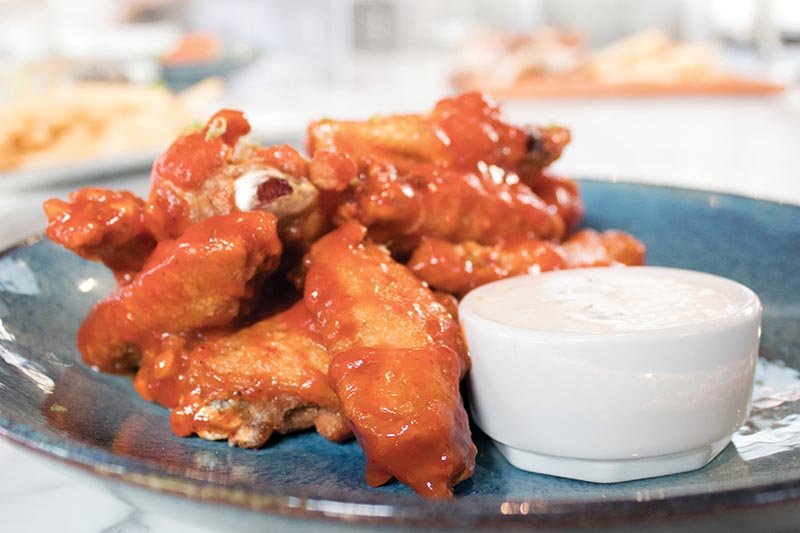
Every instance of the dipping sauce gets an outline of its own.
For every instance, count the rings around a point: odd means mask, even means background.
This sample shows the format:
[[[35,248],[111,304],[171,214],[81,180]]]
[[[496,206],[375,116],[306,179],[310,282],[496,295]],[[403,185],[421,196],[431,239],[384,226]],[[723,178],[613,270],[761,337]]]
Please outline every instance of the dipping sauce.
[[[483,285],[466,295],[459,305],[459,316],[472,360],[469,384],[473,420],[493,441],[508,462],[524,470],[596,482],[616,482],[688,471],[707,465],[730,441],[732,435],[744,422],[749,414],[760,335],[761,304],[753,291],[734,281],[701,272],[659,267],[612,267],[566,270],[511,278]]]
[[[537,276],[523,276],[492,284],[492,288],[476,291],[471,297],[474,310],[484,318],[507,325],[538,331],[586,333],[619,333],[654,330],[702,323],[726,318],[739,313],[747,314],[755,311],[746,307],[753,302],[753,292],[743,286],[715,276],[686,270],[646,267],[593,268],[559,271]]]

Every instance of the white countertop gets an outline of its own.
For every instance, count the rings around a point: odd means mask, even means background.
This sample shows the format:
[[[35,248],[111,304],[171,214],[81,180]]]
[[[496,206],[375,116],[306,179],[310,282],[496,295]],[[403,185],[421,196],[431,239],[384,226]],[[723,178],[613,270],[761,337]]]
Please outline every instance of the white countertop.
[[[145,513],[111,495],[104,487],[72,476],[49,463],[21,451],[16,447],[4,441],[0,441],[0,471],[2,475],[0,486],[0,530],[10,533],[25,532],[91,533],[183,533],[202,532],[206,530],[185,524],[166,517]]]
[[[721,98],[627,99],[515,102],[505,108],[512,119],[524,122],[558,122],[572,127],[574,140],[555,169],[571,175],[621,179],[675,185],[737,193],[800,204],[800,96],[793,94],[772,98]],[[40,460],[31,458],[6,442],[0,442],[0,468],[4,482],[0,484],[0,513],[3,531],[115,532],[120,533],[202,531],[164,518],[147,515],[111,496],[103,488],[70,476]],[[444,91],[441,80],[428,81],[411,91],[408,77],[414,75],[407,65],[377,85],[340,87],[327,91],[300,88],[290,93],[267,89],[261,102],[290,102],[280,106],[246,106],[258,132],[274,137],[298,138],[306,120],[325,114],[333,116],[368,116],[377,111],[425,109]],[[24,236],[44,229],[44,219],[39,205],[50,196],[65,196],[74,186],[22,191],[0,190],[0,246],[5,246]],[[144,193],[148,187],[145,175],[103,181],[96,184]]]

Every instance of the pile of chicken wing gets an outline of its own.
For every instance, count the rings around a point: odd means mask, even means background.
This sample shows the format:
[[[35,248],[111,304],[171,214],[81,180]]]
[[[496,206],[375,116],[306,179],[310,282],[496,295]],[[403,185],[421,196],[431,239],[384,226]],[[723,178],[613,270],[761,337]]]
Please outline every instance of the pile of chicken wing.
[[[377,117],[364,121],[321,120],[308,125],[307,157],[288,145],[263,147],[242,139],[251,128],[241,111],[219,110],[204,127],[183,133],[153,165],[149,198],[98,188],[79,189],[66,200],[47,200],[48,237],[84,258],[103,262],[114,272],[119,287],[90,311],[78,333],[78,347],[86,363],[103,372],[135,372],[134,385],[140,396],[169,408],[172,428],[180,436],[193,435],[249,448],[263,446],[273,434],[314,428],[334,443],[355,436],[366,455],[366,482],[375,487],[395,478],[427,497],[450,497],[454,485],[472,476],[476,453],[459,387],[471,364],[456,316],[457,298],[483,283],[523,273],[575,267],[643,263],[644,246],[623,232],[575,231],[584,211],[576,184],[545,171],[569,141],[569,131],[559,127],[516,127],[503,121],[498,108],[478,93],[468,93],[440,101],[430,113]]]

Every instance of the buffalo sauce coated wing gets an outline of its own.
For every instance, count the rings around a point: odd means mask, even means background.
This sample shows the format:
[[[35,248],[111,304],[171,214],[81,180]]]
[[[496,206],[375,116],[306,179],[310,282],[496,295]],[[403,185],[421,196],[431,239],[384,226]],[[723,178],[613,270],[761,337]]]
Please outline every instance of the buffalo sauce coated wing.
[[[315,426],[320,434],[331,441],[340,441],[351,433],[340,412],[339,401],[327,383],[329,358],[313,318],[301,300],[288,310],[263,320],[229,335],[223,335],[198,344],[189,355],[183,374],[182,393],[170,417],[175,434],[185,436],[194,433],[211,440],[227,439],[230,443],[243,447],[261,447],[273,432],[286,433]]]
[[[427,163],[450,168],[473,169],[479,163],[513,169],[526,163],[528,172],[538,172],[558,158],[570,139],[568,130],[555,126],[544,128],[522,128],[508,124],[502,119],[500,108],[480,93],[469,92],[439,101],[430,113],[380,116],[364,121],[343,121],[324,119],[311,123],[308,128],[308,150],[313,156],[318,151],[333,150],[347,153],[358,165],[362,167],[379,160],[391,161],[401,172],[411,165]]]
[[[57,199],[48,200],[43,206],[48,219],[47,237],[86,259],[101,261],[112,270],[120,283],[126,283],[139,271],[157,243],[145,224],[145,203],[130,192],[123,191],[119,192],[98,188],[85,188],[71,194],[68,202]]]
[[[47,234],[54,241],[87,259],[100,261],[113,270],[120,285],[129,282],[141,269],[157,242],[176,238],[193,225],[211,217],[239,212],[262,211],[273,213],[278,219],[278,231],[283,245],[301,256],[314,240],[331,227],[330,214],[338,201],[338,193],[318,190],[308,179],[311,162],[289,145],[262,147],[241,141],[240,137],[251,129],[240,111],[222,110],[214,115],[204,127],[181,135],[154,164],[151,174],[151,189],[147,202],[126,191],[119,192],[97,188],[85,188],[71,194],[67,201],[52,198],[43,204],[48,220]],[[313,163],[318,174],[337,181],[340,174],[349,175],[355,171],[336,163],[345,156],[335,155],[328,157],[319,156]]]
[[[305,302],[317,322],[332,359],[327,380],[340,399],[343,411],[366,455],[368,484],[375,486],[383,484],[393,476],[426,497],[446,497],[452,495],[452,486],[472,475],[476,450],[471,440],[468,421],[459,390],[459,383],[470,365],[458,324],[439,299],[402,265],[393,261],[385,247],[363,242],[367,228],[351,222],[330,233],[314,244],[307,258],[308,270],[305,285]]]
[[[132,282],[118,288],[112,295],[94,306],[78,331],[78,344],[85,362],[102,370],[122,370],[136,366],[143,348],[161,339],[165,333],[186,333],[202,328],[227,326],[238,316],[243,301],[253,297],[254,279],[272,271],[277,266],[281,252],[281,244],[277,237],[275,217],[270,213],[252,212],[213,217],[191,227],[178,240],[161,242]]]
[[[54,241],[87,259],[101,261],[114,272],[120,284],[128,283],[142,267],[158,241],[177,238],[192,225],[214,216],[247,211],[268,211],[279,218],[279,233],[284,244],[297,247],[302,254],[310,243],[329,227],[330,193],[326,197],[326,208],[318,199],[319,193],[308,179],[309,161],[289,145],[261,147],[240,142],[239,137],[251,128],[240,111],[222,110],[215,114],[203,128],[181,135],[155,163],[151,174],[152,186],[147,202],[126,191],[119,192],[97,188],[85,188],[71,194],[68,200],[52,199],[45,202],[44,209],[48,219],[47,235]]]
[[[430,163],[445,167],[474,168],[478,162],[506,167],[516,165],[523,161],[528,151],[529,135],[524,129],[512,126],[502,121],[499,108],[478,93],[466,93],[459,96],[441,100],[430,113],[375,117],[366,121],[338,121],[326,119],[309,124],[309,153],[313,154],[320,150],[336,150],[348,153],[360,166],[375,160],[390,160],[401,170],[418,163]]]
[[[518,177],[496,166],[479,165],[475,170],[459,170],[424,164],[411,166],[405,174],[399,174],[391,165],[372,165],[348,201],[339,207],[338,221],[355,220],[369,227],[371,239],[387,244],[394,252],[410,252],[425,236],[439,238],[454,242],[473,240],[487,245],[515,235],[546,238],[560,238],[564,233],[564,223],[551,208],[527,186],[519,182]]]
[[[537,268],[543,271],[559,269],[566,267],[566,259],[563,252],[557,244],[536,239],[517,238],[492,245],[482,245],[473,241],[455,244],[440,239],[426,238],[414,252],[408,262],[408,266],[415,275],[429,284],[432,288],[461,297],[471,290],[481,285],[511,276],[523,274]]]
[[[504,241],[494,245],[484,246],[474,242],[454,244],[438,239],[426,238],[415,251],[408,262],[409,269],[433,288],[461,297],[474,288],[493,281],[534,271],[545,271],[569,268],[608,266],[617,264],[632,266],[644,264],[645,246],[628,233],[612,230],[601,233],[587,229],[578,232],[561,245],[541,240],[520,238]]]
[[[317,180],[313,171],[310,178],[320,189],[346,189],[347,195],[337,211],[336,220],[339,224],[356,221],[368,227],[371,239],[386,244],[396,253],[410,252],[425,235],[454,242],[473,240],[483,244],[491,244],[515,235],[560,240],[568,226],[556,205],[545,202],[530,188],[528,176],[538,176],[543,168],[559,156],[570,136],[563,128],[524,129],[505,123],[501,118],[499,108],[477,93],[467,93],[456,97],[444,99],[428,114],[387,116],[360,122],[324,120],[309,125],[309,151],[316,160],[322,154],[341,152],[357,166],[357,175],[341,172],[337,175],[348,183],[328,179]]]

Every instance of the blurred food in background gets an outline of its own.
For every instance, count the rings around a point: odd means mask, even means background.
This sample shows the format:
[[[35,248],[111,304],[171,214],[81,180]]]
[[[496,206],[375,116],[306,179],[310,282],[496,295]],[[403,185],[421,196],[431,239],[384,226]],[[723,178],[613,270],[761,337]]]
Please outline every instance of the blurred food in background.
[[[585,59],[586,38],[582,32],[550,27],[546,27],[528,33],[520,34],[488,29],[481,30],[472,38],[466,40],[462,53],[466,79],[459,83],[472,83],[473,77],[491,79],[493,83],[499,86],[512,85],[525,78],[568,74],[576,70]]]
[[[20,104],[1,128],[0,189],[32,191],[73,181],[102,180],[145,173],[153,161],[143,152],[99,160],[92,156],[140,146],[149,139],[136,125],[154,121],[153,144],[172,134],[186,114],[167,91],[180,92],[211,76],[226,80],[218,99],[198,113],[204,117],[218,107],[248,108],[254,139],[302,144],[303,125],[323,114],[360,117],[369,111],[411,111],[452,90],[455,71],[457,89],[484,89],[500,100],[513,97],[506,111],[518,121],[568,122],[574,126],[576,156],[561,163],[571,172],[602,175],[676,176],[689,182],[699,176],[726,176],[725,182],[758,183],[791,167],[793,151],[780,149],[794,131],[794,109],[800,78],[800,3],[795,0],[292,0],[80,0],[0,0],[0,106],[4,113]],[[91,111],[88,102],[77,104],[86,82],[112,84],[112,90],[150,95],[153,111],[111,106],[106,96],[97,97],[101,110]],[[777,91],[782,84],[790,89],[778,98],[735,99],[717,96]],[[54,103],[68,100],[76,121],[58,125],[68,111],[53,111]],[[668,139],[685,158],[650,149]],[[732,130],[757,131],[744,150]],[[667,96],[637,100],[598,97],[628,95]],[[684,125],[702,112],[702,127],[687,129]],[[44,119],[31,110],[37,98],[44,102]],[[19,133],[21,117],[35,126],[27,133]],[[668,98],[676,94],[702,94],[709,98]],[[758,158],[750,145],[760,141]],[[99,118],[110,111],[119,119]]]
[[[525,34],[510,33],[502,31],[483,31],[467,41],[462,52],[463,66],[453,77],[454,86],[463,89],[477,89],[501,96],[544,97],[694,94],[770,94],[782,91],[783,86],[765,81],[746,79],[722,67],[715,49],[710,44],[673,41],[663,30],[648,29],[616,41],[595,51],[589,50],[583,35],[579,32],[556,28],[544,28]]]
[[[203,114],[205,108],[222,93],[223,82],[215,78],[210,78],[180,93],[174,94],[163,86],[139,85],[115,82],[80,82],[68,83],[16,98],[0,107],[0,171],[31,169],[55,166],[60,164],[143,151],[157,150]]]
[[[161,57],[161,74],[165,83],[174,90],[181,90],[210,76],[223,77],[228,77],[240,68],[250,63],[258,54],[247,47],[240,46],[233,48],[227,48],[219,37],[210,33],[200,32],[190,33],[185,34],[173,49]]]
[[[172,50],[162,57],[162,64],[167,65],[172,65],[193,64],[218,60],[222,53],[222,47],[219,38],[212,34],[204,33],[186,33]]]
[[[610,84],[652,83],[670,85],[727,81],[737,82],[741,80],[721,67],[715,51],[710,45],[701,43],[684,43],[673,41],[663,31],[651,29],[636,34],[618,41],[590,55],[581,70],[586,77],[599,83]]]

